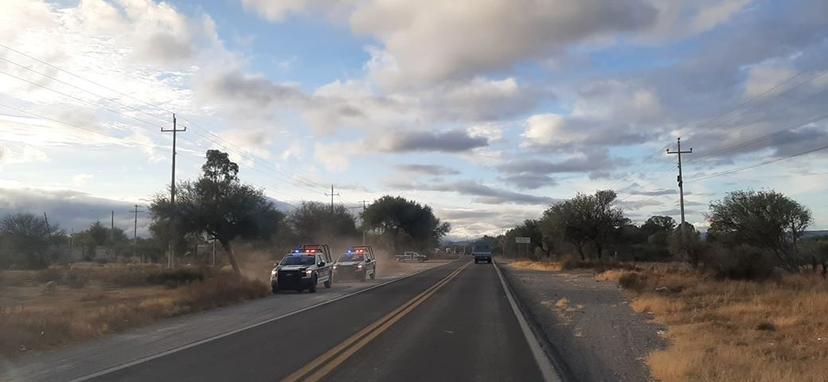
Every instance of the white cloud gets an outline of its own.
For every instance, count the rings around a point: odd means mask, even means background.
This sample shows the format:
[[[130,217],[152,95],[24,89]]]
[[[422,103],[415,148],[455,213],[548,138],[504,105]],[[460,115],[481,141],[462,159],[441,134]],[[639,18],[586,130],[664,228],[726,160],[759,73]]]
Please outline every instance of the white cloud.
[[[567,131],[565,128],[566,121],[563,116],[555,114],[540,114],[531,116],[527,119],[525,132],[523,134],[524,144],[528,146],[538,146],[561,145],[568,144],[580,140],[583,136],[575,132]]]
[[[83,173],[82,173],[72,177],[72,182],[73,186],[78,187],[80,187],[86,185],[94,176],[93,174]]]
[[[529,59],[542,59],[559,53],[569,44],[617,32],[634,31],[648,26],[656,16],[655,10],[646,1],[628,0],[610,2],[587,0],[577,2],[517,0],[457,1],[448,2],[439,0],[414,2],[378,1],[360,2],[349,19],[351,27],[356,33],[375,37],[383,43],[384,57],[377,61],[385,64],[372,66],[381,81],[390,86],[421,86],[440,82],[449,79],[470,78],[485,72],[510,68],[517,63]],[[400,75],[392,76],[396,70]]]
[[[773,94],[768,92],[778,85],[796,75],[795,71],[789,67],[785,67],[772,65],[758,65],[749,68],[745,84],[744,97],[749,98],[756,97],[765,94]]]

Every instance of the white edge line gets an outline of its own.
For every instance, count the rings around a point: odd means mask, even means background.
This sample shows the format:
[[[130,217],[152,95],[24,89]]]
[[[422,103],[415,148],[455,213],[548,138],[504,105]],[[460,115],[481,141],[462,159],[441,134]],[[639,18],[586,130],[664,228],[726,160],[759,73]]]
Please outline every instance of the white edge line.
[[[518,306],[513,296],[512,292],[505,281],[499,268],[496,261],[493,261],[493,265],[499,278],[513,312],[526,339],[531,351],[545,381],[550,381],[561,382],[562,380],[549,359],[543,350],[538,340],[535,336]]]
[[[98,371],[94,373],[70,380],[69,382],[77,382],[84,381],[101,376],[172,354],[232,335],[291,316],[359,294],[365,292],[418,275],[424,272],[438,268],[453,263],[448,261],[447,263],[426,269],[398,278],[344,295],[335,298],[272,318],[227,332],[203,339],[153,355],[141,358],[125,363]]]

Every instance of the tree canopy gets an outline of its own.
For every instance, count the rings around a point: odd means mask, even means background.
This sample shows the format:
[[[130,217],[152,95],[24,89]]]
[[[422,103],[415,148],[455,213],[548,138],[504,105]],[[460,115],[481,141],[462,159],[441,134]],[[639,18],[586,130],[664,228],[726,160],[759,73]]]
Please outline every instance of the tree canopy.
[[[709,216],[710,226],[708,233],[715,239],[728,244],[746,244],[770,250],[786,269],[794,271],[798,269],[796,254],[796,244],[812,221],[811,212],[795,201],[775,191],[734,191],[721,200],[711,203]]]
[[[363,213],[363,223],[368,229],[377,230],[390,239],[395,251],[403,245],[408,245],[419,248],[433,248],[438,244],[440,239],[450,231],[450,224],[441,221],[433,213],[431,207],[397,196],[386,195],[369,205]]]
[[[621,209],[613,206],[617,194],[611,190],[601,190],[592,195],[578,194],[573,198],[557,203],[543,213],[543,225],[547,232],[553,232],[574,246],[582,258],[585,258],[584,247],[590,243],[595,246],[597,257],[601,258],[605,246],[617,232],[627,221]]]
[[[5,265],[13,265],[26,268],[45,268],[51,261],[50,246],[54,240],[63,236],[63,232],[55,225],[49,226],[45,219],[28,213],[19,213],[6,216],[0,223],[0,235],[3,245],[2,251],[3,255],[0,260]]]
[[[318,202],[303,202],[300,206],[291,212],[285,221],[293,232],[294,239],[299,242],[331,242],[341,238],[354,238],[358,236],[359,232],[356,225],[355,218],[343,205],[335,206],[332,213],[329,205]]]
[[[179,234],[206,234],[216,239],[222,245],[235,272],[240,272],[231,244],[235,238],[257,238],[268,237],[276,232],[279,224],[285,218],[264,195],[261,190],[240,183],[237,176],[238,165],[230,161],[226,153],[215,150],[208,150],[202,176],[195,181],[186,181],[177,186],[176,202],[174,208],[166,195],[157,195],[150,208],[154,221],[175,222]]]

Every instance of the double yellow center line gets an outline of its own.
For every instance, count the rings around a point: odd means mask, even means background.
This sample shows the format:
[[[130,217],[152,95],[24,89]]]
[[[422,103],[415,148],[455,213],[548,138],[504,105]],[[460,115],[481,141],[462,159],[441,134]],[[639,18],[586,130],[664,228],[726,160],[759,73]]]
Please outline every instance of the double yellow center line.
[[[393,311],[324,353],[300,369],[281,380],[290,382],[297,381],[314,382],[320,380],[358,351],[430,297],[464,270],[471,263],[466,263],[433,285]]]

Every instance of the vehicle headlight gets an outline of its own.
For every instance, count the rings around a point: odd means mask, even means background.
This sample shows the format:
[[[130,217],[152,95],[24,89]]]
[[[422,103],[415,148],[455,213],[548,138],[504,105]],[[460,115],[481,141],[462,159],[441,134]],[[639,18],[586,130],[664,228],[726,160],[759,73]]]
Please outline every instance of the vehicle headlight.
[[[305,271],[305,273],[306,277],[310,277],[312,275],[313,271],[309,269]]]
[[[333,268],[335,270],[339,267],[337,265],[333,265],[332,269]]]
[[[278,273],[278,270],[277,269],[273,269],[271,272],[271,277],[276,277]]]
[[[361,269],[363,268],[363,264],[358,264],[357,267],[357,269]]]

